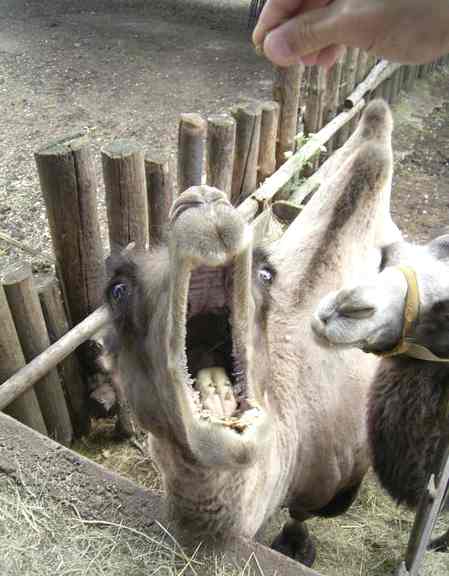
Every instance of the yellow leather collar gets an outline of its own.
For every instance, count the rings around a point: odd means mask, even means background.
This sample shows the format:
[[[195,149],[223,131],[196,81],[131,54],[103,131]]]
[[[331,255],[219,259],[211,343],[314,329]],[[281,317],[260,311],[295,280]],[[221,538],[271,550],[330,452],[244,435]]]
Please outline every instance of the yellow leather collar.
[[[396,266],[402,272],[407,282],[408,287],[406,297],[404,316],[404,322],[401,337],[397,345],[391,350],[384,352],[374,353],[381,357],[390,357],[402,354],[425,361],[440,362],[449,362],[449,358],[442,358],[434,354],[426,348],[417,344],[407,341],[407,337],[410,333],[414,322],[419,318],[420,306],[420,299],[416,273],[412,268],[405,266]]]

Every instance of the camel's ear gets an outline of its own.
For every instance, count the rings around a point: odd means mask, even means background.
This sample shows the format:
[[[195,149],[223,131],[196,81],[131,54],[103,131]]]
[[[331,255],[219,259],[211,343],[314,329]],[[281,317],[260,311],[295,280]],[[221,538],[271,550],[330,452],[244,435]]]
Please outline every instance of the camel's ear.
[[[444,234],[431,241],[428,245],[428,247],[431,252],[433,256],[440,260],[449,259],[449,234]]]

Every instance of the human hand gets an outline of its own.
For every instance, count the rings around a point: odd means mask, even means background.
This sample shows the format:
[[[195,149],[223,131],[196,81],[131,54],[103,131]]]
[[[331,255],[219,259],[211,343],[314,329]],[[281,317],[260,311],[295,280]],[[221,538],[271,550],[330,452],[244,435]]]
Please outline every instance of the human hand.
[[[268,0],[260,16],[253,34],[253,40],[256,46],[261,46],[266,56],[276,64],[285,66],[302,61],[307,64],[317,64],[329,67],[337,60],[342,45],[364,49],[392,61],[417,64],[431,61],[449,52],[449,0],[353,0]]]

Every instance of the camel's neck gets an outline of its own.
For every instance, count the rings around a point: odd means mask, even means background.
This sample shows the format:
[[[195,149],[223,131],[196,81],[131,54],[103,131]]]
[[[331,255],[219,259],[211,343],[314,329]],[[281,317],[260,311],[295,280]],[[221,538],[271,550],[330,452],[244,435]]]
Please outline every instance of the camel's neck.
[[[317,288],[321,294],[344,283],[350,283],[378,270],[379,252],[374,249],[395,235],[389,212],[392,160],[391,147],[365,144],[346,161],[328,183],[324,184],[293,223],[276,246],[273,256],[274,263],[282,270],[289,283],[295,278],[296,289],[300,292],[294,297],[297,302],[309,297],[316,298]]]
[[[276,441],[267,442],[266,452],[262,453],[261,458],[250,467],[234,468],[207,467],[201,466],[196,462],[186,460],[178,451],[158,440],[152,442],[152,454],[163,473],[164,487],[166,491],[169,515],[185,533],[193,532],[204,537],[242,535],[253,537],[264,522],[284,501],[291,479],[294,455],[290,455],[290,463],[287,455],[279,449]]]

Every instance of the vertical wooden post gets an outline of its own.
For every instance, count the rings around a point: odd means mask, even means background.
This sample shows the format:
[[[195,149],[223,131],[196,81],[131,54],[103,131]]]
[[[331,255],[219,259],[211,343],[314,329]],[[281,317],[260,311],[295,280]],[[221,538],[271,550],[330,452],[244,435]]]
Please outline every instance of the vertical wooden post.
[[[403,80],[403,68],[402,66],[395,72],[394,77],[394,102],[395,102],[399,99],[401,90],[402,90]]]
[[[367,68],[369,59],[368,54],[365,50],[360,49],[358,53],[357,67],[356,72],[355,84],[354,88],[356,87],[364,80],[367,75]],[[361,112],[353,118],[349,123],[349,132],[352,133],[358,125],[362,112]]]
[[[385,92],[384,88],[385,84],[385,81],[380,84],[372,91],[371,92],[369,96],[369,100],[372,100],[377,98],[381,98],[385,99]]]
[[[208,117],[207,144],[207,184],[215,187],[226,193],[229,199],[231,198],[232,180],[234,162],[236,135],[236,121],[230,114],[218,114]]]
[[[159,244],[163,241],[165,228],[168,221],[171,206],[175,198],[174,187],[172,172],[168,159],[158,159],[147,157],[145,161],[146,184],[148,208],[149,212],[149,237],[151,245]]]
[[[283,68],[275,68],[275,78],[273,86],[273,100],[279,103],[280,109],[277,156],[277,168],[286,160],[285,154],[294,151],[295,147],[295,139],[297,132],[298,111],[299,107],[301,82],[305,67],[301,64]]]
[[[95,171],[86,136],[79,135],[62,140],[41,149],[35,154],[41,186],[47,210],[52,240],[72,321],[75,325],[97,308],[102,301],[105,277],[104,257],[97,215]]]
[[[117,141],[102,150],[102,160],[109,228],[109,233],[111,252],[117,252],[126,247],[129,243],[134,242],[137,248],[144,249],[149,245],[148,226],[148,212],[146,190],[144,160],[143,150],[135,144],[125,141]]]
[[[326,71],[322,68],[317,66],[313,66],[311,71],[309,89],[306,105],[306,109],[304,119],[306,134],[317,133],[322,126],[324,111],[324,99],[326,91]]]
[[[337,114],[340,98],[340,87],[343,64],[345,57],[345,53],[343,53],[328,73],[327,82],[326,99],[323,118],[323,121],[326,126]],[[327,158],[332,154],[336,142],[336,138],[334,135],[328,142],[326,146],[327,152]]]
[[[41,186],[47,210],[49,225],[64,297],[69,313],[71,325],[76,325],[97,308],[102,303],[105,280],[105,271],[104,256],[97,215],[96,193],[97,189],[95,171],[86,135],[76,135],[49,145],[39,150],[35,155]],[[83,381],[83,388],[79,393],[84,399],[81,413],[77,415],[76,421],[82,423],[85,430],[89,429],[87,382]]]
[[[39,298],[44,316],[50,341],[53,344],[61,338],[69,331],[70,327],[61,297],[58,282],[54,277],[44,280],[38,287]],[[80,365],[76,354],[71,354],[58,364],[58,371],[62,379],[63,386],[69,406],[72,421],[76,435],[80,436],[84,433],[83,422],[78,421],[79,414],[83,412],[83,406],[84,398],[81,392],[83,388],[82,377]]]
[[[346,97],[349,96],[354,89],[356,82],[357,66],[359,49],[353,48],[347,48],[346,65],[342,77],[342,86],[340,91],[340,95],[343,103]],[[338,140],[339,146],[343,145],[349,137],[351,132],[352,123],[348,123],[338,132]]]
[[[28,264],[7,271],[4,277],[4,286],[7,299],[14,321],[25,359],[28,362],[49,347],[50,343],[44,319],[37,292],[33,284],[31,268]],[[56,370],[54,369],[36,384],[35,390],[48,432],[53,438],[66,445],[70,445],[73,438],[73,430],[62,387]]]
[[[322,67],[312,66],[309,82],[309,87],[304,118],[304,124],[306,135],[318,133],[323,123],[324,111],[324,102],[326,91],[326,72]],[[309,161],[304,171],[304,175],[310,176],[317,167],[320,159],[320,152],[318,152],[316,157]]]
[[[0,385],[19,370],[25,366],[25,360],[5,293],[3,286],[0,283]],[[34,389],[30,389],[25,392],[8,406],[4,411],[21,422],[43,434],[47,434],[47,430],[45,424]]]
[[[416,75],[417,67],[412,65],[407,65],[409,66],[403,66],[404,70],[404,89],[410,92],[413,88],[416,80]]]
[[[280,107],[278,103],[273,101],[267,101],[262,104],[261,130],[258,162],[259,166],[258,177],[258,184],[274,173],[276,169],[276,148],[278,131]]]
[[[392,78],[390,75],[390,77],[383,81],[380,87],[382,97],[386,102],[390,103],[391,101],[391,94]]]
[[[207,132],[207,122],[198,114],[183,113],[180,118],[178,137],[178,192],[181,193],[191,186],[200,185],[202,180],[206,134]]]
[[[242,201],[253,192],[254,192],[257,186],[257,172],[259,152],[261,121],[261,116],[262,112],[260,103],[256,102],[251,102],[238,106],[233,110],[233,114],[236,120],[236,142],[232,185],[231,194],[231,201],[235,205]]]
[[[356,83],[357,85],[363,81],[367,75],[368,71],[369,58],[368,53],[364,50],[359,50],[357,66],[356,79]]]

